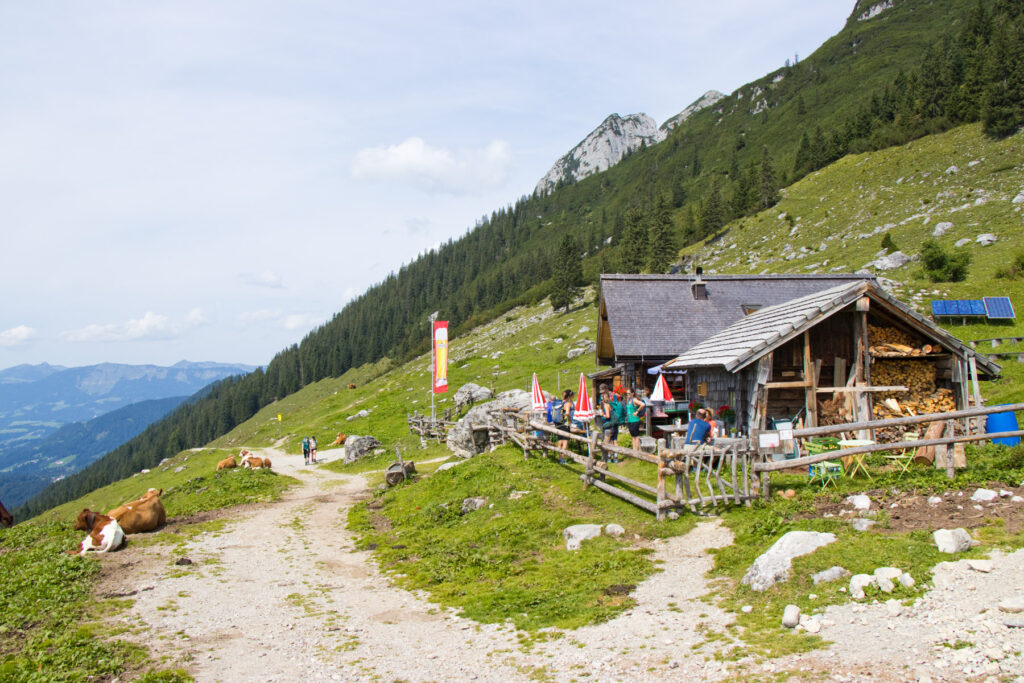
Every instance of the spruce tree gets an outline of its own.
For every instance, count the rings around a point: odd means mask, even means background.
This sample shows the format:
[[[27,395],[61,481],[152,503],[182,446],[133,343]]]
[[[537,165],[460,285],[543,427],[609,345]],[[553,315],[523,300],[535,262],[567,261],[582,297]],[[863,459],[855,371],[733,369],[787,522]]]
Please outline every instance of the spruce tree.
[[[658,274],[666,272],[669,266],[677,256],[678,250],[675,234],[675,230],[668,203],[663,196],[658,197],[650,222],[647,267],[650,273]]]
[[[646,218],[642,210],[637,207],[632,207],[627,212],[625,218],[626,227],[623,237],[621,257],[622,261],[622,273],[640,273],[647,263],[648,231]]]
[[[564,307],[567,314],[572,303],[579,294],[583,277],[579,245],[571,233],[566,233],[560,242],[554,266],[554,287],[551,297],[551,302],[554,309]]]
[[[763,152],[760,176],[760,209],[766,209],[776,204],[779,198],[777,180],[772,160],[767,146],[765,146]]]
[[[713,178],[711,188],[704,204],[701,219],[701,229],[704,236],[710,235],[720,229],[725,223],[725,210],[718,184],[717,176]]]

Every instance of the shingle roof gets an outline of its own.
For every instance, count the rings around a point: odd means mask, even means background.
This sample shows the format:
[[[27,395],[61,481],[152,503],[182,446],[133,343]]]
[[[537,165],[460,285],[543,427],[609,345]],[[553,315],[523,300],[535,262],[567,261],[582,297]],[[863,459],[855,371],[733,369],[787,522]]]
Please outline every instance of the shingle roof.
[[[693,275],[653,275],[607,274],[601,276],[601,290],[616,358],[673,358],[745,317],[744,306],[767,307],[838,286],[873,279],[862,275],[845,274],[823,275],[705,275],[702,279],[707,289],[707,300],[694,299],[691,287],[697,278]]]
[[[862,281],[844,284],[755,312],[695,346],[665,365],[678,368],[721,366],[731,372],[741,368],[760,358],[824,319],[848,306],[863,296],[868,296],[891,311],[899,313],[904,320],[926,336],[960,352],[962,356],[975,356],[980,369],[990,375],[999,374],[1000,366],[972,349],[887,293],[872,281]]]

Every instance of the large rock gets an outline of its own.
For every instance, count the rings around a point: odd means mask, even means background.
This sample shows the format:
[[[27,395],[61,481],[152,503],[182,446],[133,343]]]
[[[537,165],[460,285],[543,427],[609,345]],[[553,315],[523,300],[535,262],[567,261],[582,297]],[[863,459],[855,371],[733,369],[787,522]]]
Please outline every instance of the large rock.
[[[480,386],[473,383],[467,383],[458,389],[454,397],[456,407],[460,410],[464,407],[473,405],[479,402],[488,400],[493,397],[493,393],[490,388]]]
[[[566,542],[566,549],[570,551],[578,550],[583,541],[601,536],[602,526],[597,524],[580,524],[568,527],[563,530],[563,536]]]
[[[812,580],[815,585],[824,582],[831,582],[850,575],[849,571],[843,567],[839,566],[834,566],[829,569],[817,573],[812,575]]]
[[[879,270],[892,270],[903,266],[912,261],[912,257],[900,251],[894,253],[878,257],[873,261],[867,264],[866,267],[873,267]]]
[[[998,238],[995,234],[989,233],[979,234],[976,238],[975,242],[982,246],[988,246],[997,242]]]
[[[516,389],[500,393],[495,400],[475,406],[449,430],[447,437],[447,446],[454,453],[465,459],[486,451],[488,447],[488,438],[486,429],[473,430],[472,426],[484,426],[490,422],[501,424],[505,416],[505,410],[521,411],[529,408],[532,404],[530,393]]]
[[[349,463],[363,458],[373,453],[373,451],[382,445],[380,441],[372,436],[362,436],[350,435],[347,439],[344,447],[345,451],[344,463]]]
[[[865,596],[865,587],[876,584],[876,579],[873,575],[863,574],[856,574],[851,577],[849,588],[849,594],[855,599],[863,599]]]
[[[966,551],[972,546],[972,539],[966,530],[962,528],[955,529],[941,529],[934,532],[933,538],[939,551],[952,554]]]
[[[795,628],[800,623],[801,609],[796,605],[790,604],[785,607],[782,622],[782,626],[788,628]]]
[[[811,553],[818,548],[836,541],[835,534],[805,531],[791,531],[784,535],[763,554],[757,558],[742,580],[742,584],[749,585],[753,590],[762,591],[788,578],[793,558]]]

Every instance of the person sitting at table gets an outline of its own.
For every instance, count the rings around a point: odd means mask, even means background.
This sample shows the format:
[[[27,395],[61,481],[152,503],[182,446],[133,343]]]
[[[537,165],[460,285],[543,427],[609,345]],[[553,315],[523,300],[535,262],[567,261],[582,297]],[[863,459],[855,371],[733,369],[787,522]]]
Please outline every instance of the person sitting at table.
[[[705,409],[701,408],[696,411],[694,418],[690,420],[684,442],[685,445],[700,445],[711,442],[711,427],[709,423],[706,419],[707,413]]]

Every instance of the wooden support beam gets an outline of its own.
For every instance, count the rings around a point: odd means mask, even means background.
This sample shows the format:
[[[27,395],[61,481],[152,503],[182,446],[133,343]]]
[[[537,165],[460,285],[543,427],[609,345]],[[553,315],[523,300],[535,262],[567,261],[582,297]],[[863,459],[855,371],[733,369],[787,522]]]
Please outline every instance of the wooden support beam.
[[[794,430],[794,437],[799,438],[806,438],[862,429],[902,426],[930,422],[1007,412],[1024,411],[1024,403],[1017,403],[992,407],[976,408],[940,413],[925,414],[914,416],[881,420],[833,425],[799,429]]]
[[[785,381],[769,382],[763,385],[764,388],[769,389],[800,388],[810,387],[812,382],[805,380],[796,380],[794,381]]]
[[[905,392],[909,390],[907,386],[845,386],[843,387],[819,387],[816,389],[817,393],[852,393],[875,392]]]
[[[599,489],[648,511],[657,516],[658,509],[656,504],[641,498],[598,479],[590,479],[589,483]],[[585,478],[586,474],[581,474],[581,479]]]

